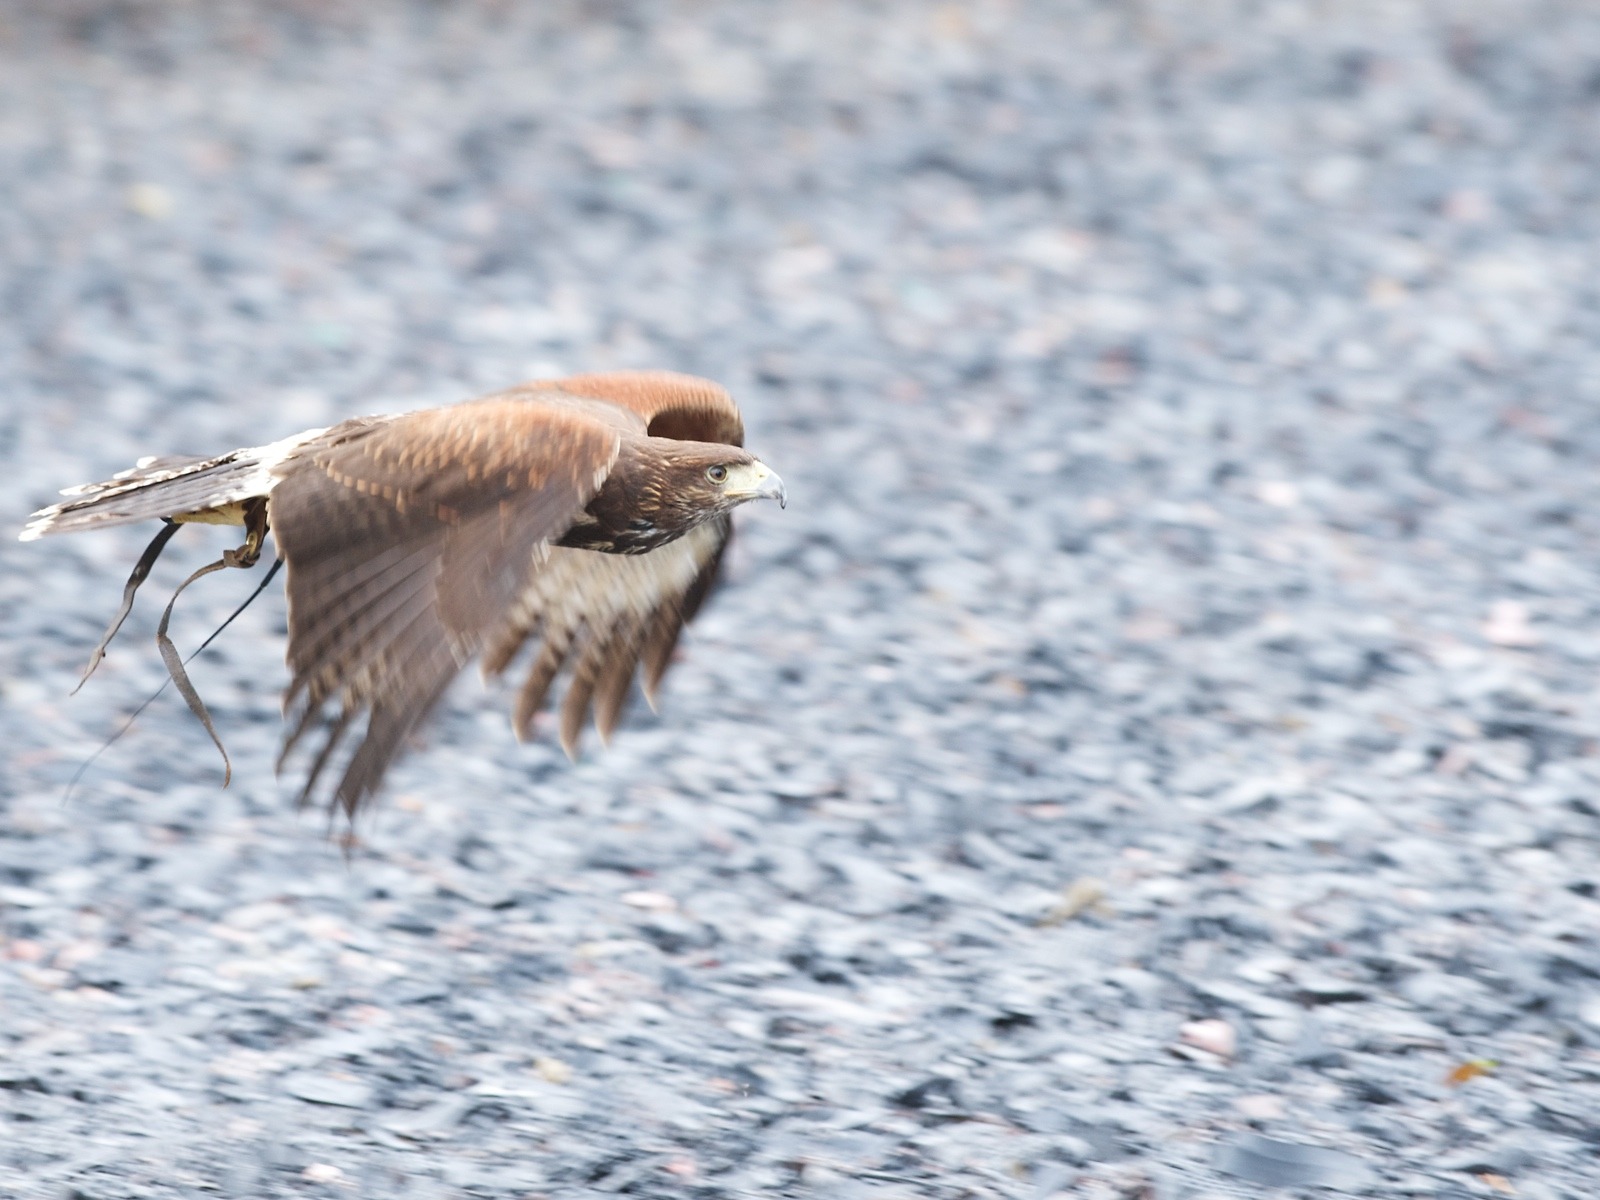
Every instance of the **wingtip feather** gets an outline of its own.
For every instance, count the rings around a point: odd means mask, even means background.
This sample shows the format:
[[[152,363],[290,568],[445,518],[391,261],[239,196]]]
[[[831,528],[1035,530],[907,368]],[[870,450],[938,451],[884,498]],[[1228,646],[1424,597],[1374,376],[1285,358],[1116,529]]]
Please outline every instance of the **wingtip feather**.
[[[559,735],[561,744],[569,760],[575,763],[578,759],[583,727],[587,714],[587,703],[580,709],[573,706],[570,697],[562,710]]]

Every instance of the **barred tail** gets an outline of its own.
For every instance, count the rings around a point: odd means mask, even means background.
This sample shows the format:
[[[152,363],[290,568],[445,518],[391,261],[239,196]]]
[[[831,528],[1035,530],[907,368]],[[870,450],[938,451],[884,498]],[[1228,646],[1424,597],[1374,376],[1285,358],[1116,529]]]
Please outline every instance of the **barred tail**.
[[[244,524],[243,501],[267,496],[276,480],[274,471],[298,448],[327,431],[318,428],[266,446],[234,450],[217,457],[169,456],[140,459],[136,466],[102,482],[81,485],[62,491],[68,499],[32,514],[19,539],[30,541],[46,535],[79,531],[155,518],[222,524]]]

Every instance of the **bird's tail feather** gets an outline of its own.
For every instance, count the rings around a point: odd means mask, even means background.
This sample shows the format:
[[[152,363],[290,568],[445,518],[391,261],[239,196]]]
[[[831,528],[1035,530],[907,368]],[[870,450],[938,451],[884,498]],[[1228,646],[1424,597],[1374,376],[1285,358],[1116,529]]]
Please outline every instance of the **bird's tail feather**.
[[[47,535],[79,531],[161,517],[174,518],[216,512],[212,519],[227,523],[242,523],[242,515],[237,521],[227,509],[245,500],[268,493],[272,481],[259,449],[241,449],[213,458],[178,456],[141,459],[137,465],[105,481],[81,485],[63,491],[66,500],[33,513],[20,536],[24,542]]]

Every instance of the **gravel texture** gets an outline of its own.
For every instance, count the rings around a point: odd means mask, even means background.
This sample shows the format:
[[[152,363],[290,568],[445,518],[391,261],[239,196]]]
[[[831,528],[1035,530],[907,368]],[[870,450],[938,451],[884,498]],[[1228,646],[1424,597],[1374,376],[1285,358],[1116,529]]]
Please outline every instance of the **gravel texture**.
[[[1190,1200],[1291,1195],[1590,1198],[1600,1189],[1600,570],[1600,13],[1586,3],[1214,2],[266,4],[0,0],[0,511],[13,526],[61,486],[120,469],[141,453],[227,449],[355,413],[444,402],[547,371],[665,365],[727,381],[792,503],[744,513],[729,585],[695,629],[663,700],[578,764],[507,733],[506,695],[467,679],[348,852],[272,778],[282,670],[282,596],[258,604],[193,668],[236,762],[230,790],[204,732],[169,694],[62,799],[75,767],[161,679],[152,599],[229,542],[222,530],[185,533],[93,684],[66,698],[148,529],[0,547],[0,1195],[32,1197],[984,1197]],[[224,574],[185,594],[175,628],[190,648],[252,585]]]

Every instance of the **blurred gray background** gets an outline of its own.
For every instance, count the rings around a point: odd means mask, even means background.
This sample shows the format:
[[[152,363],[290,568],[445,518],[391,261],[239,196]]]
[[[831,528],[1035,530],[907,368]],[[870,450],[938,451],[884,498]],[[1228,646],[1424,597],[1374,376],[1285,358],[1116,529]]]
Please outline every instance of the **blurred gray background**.
[[[502,693],[466,678],[344,858],[321,814],[298,814],[272,774],[282,682],[282,596],[262,600],[193,669],[237,766],[230,790],[201,728],[167,696],[62,799],[71,773],[165,676],[151,639],[158,598],[229,542],[225,531],[186,531],[94,682],[66,699],[148,529],[0,547],[0,1196],[151,1196],[1212,1198],[1271,1195],[1591,1197],[1600,1183],[1599,643],[1600,383],[1600,11],[1585,3],[296,3],[0,2],[0,512],[14,529],[61,486],[107,475],[144,453],[222,451],[359,413],[448,402],[534,375],[636,365],[702,372],[731,386],[792,503],[744,513],[728,585],[693,630],[655,718],[640,705],[612,746],[571,767],[549,741],[516,746]],[[252,585],[229,572],[186,592],[174,628],[191,649]]]

